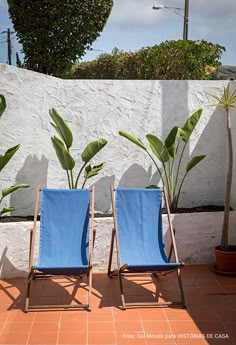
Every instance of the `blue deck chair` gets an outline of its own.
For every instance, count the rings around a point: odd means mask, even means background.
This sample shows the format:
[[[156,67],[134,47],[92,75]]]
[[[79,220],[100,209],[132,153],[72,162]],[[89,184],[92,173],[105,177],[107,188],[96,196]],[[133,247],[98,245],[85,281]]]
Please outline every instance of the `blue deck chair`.
[[[92,265],[92,255],[95,233],[93,228],[94,218],[94,186],[91,190],[87,189],[41,189],[38,187],[36,195],[36,202],[34,218],[34,223],[30,238],[29,270],[25,311],[42,308],[75,308],[82,307],[91,310]],[[88,274],[89,279],[88,300],[88,304],[52,305],[30,305],[30,291],[32,279],[43,278],[48,278],[56,276],[72,276],[81,277]],[[40,227],[39,250],[38,261],[37,265],[33,265],[35,236],[38,211],[39,205],[40,194],[41,192],[40,215]]]
[[[120,188],[114,189],[112,186],[111,191],[114,225],[112,234],[108,270],[108,276],[118,275],[119,278],[122,304],[123,309],[135,306],[156,306],[179,305],[185,307],[185,302],[180,270],[183,263],[178,262],[178,257],[173,227],[171,222],[170,211],[167,196],[165,189],[125,188]],[[170,273],[174,271],[178,272],[177,273],[181,297],[181,302],[160,302],[144,303],[126,303],[122,281],[122,277],[127,275],[150,274],[154,275]],[[166,206],[173,249],[175,258],[175,262],[169,262],[166,255],[165,246],[163,238],[162,217],[161,209],[162,207],[162,196],[164,196]],[[111,271],[114,242],[116,243],[117,255],[117,270]]]

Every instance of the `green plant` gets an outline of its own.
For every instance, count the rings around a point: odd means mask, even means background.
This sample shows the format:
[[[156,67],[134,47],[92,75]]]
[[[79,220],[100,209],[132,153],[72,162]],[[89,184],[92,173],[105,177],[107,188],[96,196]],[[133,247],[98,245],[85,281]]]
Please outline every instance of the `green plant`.
[[[82,79],[141,79],[147,80],[151,79],[164,80],[169,80],[212,79],[220,63],[220,59],[225,47],[205,41],[179,40],[175,40],[162,42],[158,45],[143,48],[135,52],[127,52],[121,51],[116,48],[109,54],[102,54],[95,60],[88,62],[81,62],[74,70],[74,74],[75,78]]]
[[[73,63],[77,62],[85,53],[85,52],[97,38],[104,27],[110,14],[113,4],[113,0],[19,0],[8,0],[9,9],[9,13],[19,40],[23,47],[24,59],[23,67],[39,72],[60,77],[67,76],[67,72]]]
[[[104,167],[104,163],[94,166],[90,165],[89,163],[94,156],[107,144],[107,140],[103,138],[90,142],[86,147],[81,154],[81,158],[83,163],[78,173],[76,179],[72,173],[76,163],[70,152],[70,149],[73,143],[73,136],[71,130],[63,119],[58,113],[55,109],[50,109],[49,114],[53,122],[51,123],[53,127],[59,135],[60,139],[55,136],[51,137],[52,143],[59,161],[61,165],[62,169],[66,171],[67,175],[69,189],[78,189],[78,182],[81,175],[84,169],[84,181],[81,188],[83,188],[87,180],[92,177],[97,175],[102,169]]]
[[[0,173],[20,147],[20,145],[17,145],[9,149],[2,155],[0,155]],[[30,186],[26,184],[17,184],[1,190],[0,200],[0,204],[1,204],[4,198],[8,195],[21,188],[26,188]],[[4,96],[0,94],[0,118],[6,108],[6,101]],[[0,209],[0,216],[8,212],[12,212],[16,209],[13,207],[6,207],[8,208],[4,208]]]
[[[182,187],[187,175],[206,155],[194,156],[186,165],[184,176],[180,180],[179,176],[181,165],[186,147],[190,137],[200,118],[202,113],[202,109],[198,109],[187,120],[182,128],[175,126],[167,136],[164,142],[159,138],[152,134],[147,134],[146,137],[149,143],[150,151],[141,140],[133,135],[123,131],[119,131],[119,134],[132,142],[144,150],[148,155],[154,164],[161,178],[162,184],[166,186],[171,210],[172,212],[176,212]],[[157,163],[156,159],[161,162],[162,170]],[[150,188],[159,188],[155,185],[147,187]]]
[[[223,221],[222,234],[220,248],[223,250],[227,251],[229,245],[228,240],[229,225],[230,203],[231,188],[232,184],[233,166],[233,149],[232,138],[231,127],[230,112],[230,108],[236,108],[236,88],[231,93],[228,85],[226,89],[224,86],[223,94],[222,98],[215,95],[209,95],[220,103],[214,104],[209,105],[212,106],[221,107],[224,114],[225,112],[228,143],[228,170],[227,174],[225,194],[224,207],[224,216]]]

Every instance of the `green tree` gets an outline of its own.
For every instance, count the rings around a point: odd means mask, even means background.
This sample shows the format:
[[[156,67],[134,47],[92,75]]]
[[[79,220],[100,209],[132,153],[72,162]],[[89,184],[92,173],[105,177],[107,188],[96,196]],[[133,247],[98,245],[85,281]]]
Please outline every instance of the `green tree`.
[[[220,63],[220,59],[225,49],[223,46],[204,41],[179,40],[177,41],[167,41],[155,46],[143,48],[135,52],[125,52],[114,49],[111,54],[103,54],[93,61],[80,63],[74,71],[74,77],[80,79],[132,79],[138,79],[181,80],[192,80],[196,79],[203,80],[212,79]]]
[[[10,16],[20,42],[23,46],[24,60],[24,67],[32,70],[51,75],[58,76],[64,76],[66,71],[70,69],[71,65],[84,55],[85,50],[89,48],[102,31],[111,11],[113,4],[113,0],[14,0],[8,0]]]

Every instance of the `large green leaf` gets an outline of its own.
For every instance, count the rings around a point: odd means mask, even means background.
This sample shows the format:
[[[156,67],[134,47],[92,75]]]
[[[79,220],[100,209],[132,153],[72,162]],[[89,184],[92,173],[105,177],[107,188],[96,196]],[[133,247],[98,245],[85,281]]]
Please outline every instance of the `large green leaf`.
[[[191,115],[187,120],[182,128],[181,136],[184,142],[187,143],[192,133],[198,122],[200,118],[202,113],[202,109],[200,108]]]
[[[2,170],[12,157],[16,152],[19,148],[20,146],[19,144],[7,150],[4,155],[0,155],[0,171]]]
[[[103,138],[99,139],[89,143],[84,150],[81,155],[83,161],[87,163],[107,144],[107,140]]]
[[[141,140],[133,135],[127,132],[123,131],[120,131],[118,132],[120,136],[122,136],[135,144],[145,150],[147,150],[147,149]]]
[[[63,169],[68,171],[73,169],[75,165],[75,161],[66,148],[64,144],[61,140],[54,136],[55,137],[51,137],[52,143],[60,163]]]
[[[165,145],[169,153],[172,158],[175,158],[178,145],[182,131],[182,129],[177,126],[176,126],[172,128],[172,129],[168,135],[165,141]]]
[[[201,156],[196,156],[191,159],[188,163],[186,167],[186,173],[187,173],[195,166],[201,161],[204,159],[206,155],[199,155]]]
[[[16,209],[13,207],[9,207],[7,208],[3,208],[0,212],[1,217],[3,214],[10,212],[12,212]]]
[[[54,128],[58,133],[68,149],[72,146],[73,141],[73,137],[72,133],[70,129],[66,123],[63,119],[57,112],[56,110],[52,108],[52,109],[49,110],[49,114],[53,121],[54,121],[54,125],[53,123],[51,123]]]
[[[0,118],[1,116],[5,110],[6,108],[6,104],[5,97],[2,95],[0,95]]]
[[[166,147],[160,139],[154,135],[150,134],[147,134],[146,137],[149,142],[150,146],[151,149],[154,155],[162,162],[166,162],[170,160],[170,156],[168,151]]]
[[[86,180],[92,177],[97,175],[103,168],[105,164],[106,163],[102,163],[100,164],[95,166],[91,166],[90,164],[85,168],[84,177]]]
[[[27,188],[30,186],[27,184],[17,184],[2,190],[2,197],[4,197],[9,194],[12,193],[18,189],[23,188]]]

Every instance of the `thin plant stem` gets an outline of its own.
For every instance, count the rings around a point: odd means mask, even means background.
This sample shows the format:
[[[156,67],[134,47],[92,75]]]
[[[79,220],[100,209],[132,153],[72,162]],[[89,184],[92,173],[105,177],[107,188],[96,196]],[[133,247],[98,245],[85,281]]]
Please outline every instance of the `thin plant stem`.
[[[75,189],[77,189],[77,185],[78,185],[79,178],[84,168],[88,162],[85,162],[81,168],[76,179],[75,184]]]
[[[146,151],[153,162],[156,168],[157,169],[163,184],[164,186],[164,182],[162,174],[158,166],[155,161],[151,155],[148,151]]]
[[[170,183],[167,173],[166,168],[164,163],[161,164],[163,164],[163,168],[164,170],[165,176],[167,183],[168,194],[170,202],[171,202],[171,190]]]
[[[153,162],[160,176],[163,186],[165,186],[165,184],[163,176],[157,164],[150,153],[146,150],[146,151]],[[166,179],[167,183],[168,183],[167,188],[169,200],[171,200],[170,197],[170,193],[168,179],[166,173],[166,171],[165,166],[163,162],[161,162],[162,164]]]
[[[74,189],[74,183],[73,178],[73,174],[72,170],[70,170],[71,184],[72,189]]]
[[[87,180],[86,178],[83,183],[81,188],[83,189]]]
[[[184,145],[183,149],[180,156],[178,165],[175,178],[175,182],[173,190],[173,199],[175,199],[177,186],[179,172],[181,164],[181,163],[183,156],[187,143],[187,141]],[[179,191],[177,193],[179,196]],[[176,208],[178,204],[177,202],[176,206]]]
[[[68,181],[69,189],[73,189],[71,187],[71,183],[69,174],[68,170],[66,170],[67,176]]]
[[[225,202],[224,200],[225,205],[224,212],[223,226],[221,242],[221,246],[227,248],[228,244],[228,235],[230,207],[230,198],[232,181],[233,165],[233,151],[232,140],[231,125],[229,108],[227,106],[226,109],[226,119],[227,123],[228,151],[228,170],[226,183]]]
[[[182,187],[184,181],[186,177],[188,172],[186,172],[180,184],[176,199],[176,201],[174,207],[176,210],[177,208],[178,203],[180,195],[180,194]]]

